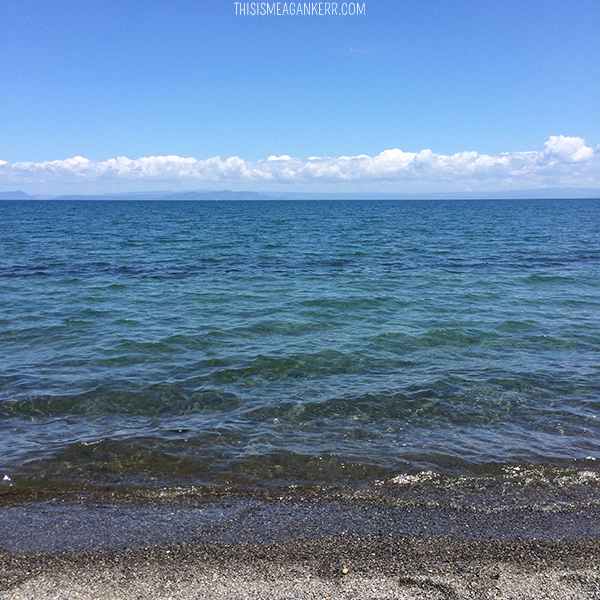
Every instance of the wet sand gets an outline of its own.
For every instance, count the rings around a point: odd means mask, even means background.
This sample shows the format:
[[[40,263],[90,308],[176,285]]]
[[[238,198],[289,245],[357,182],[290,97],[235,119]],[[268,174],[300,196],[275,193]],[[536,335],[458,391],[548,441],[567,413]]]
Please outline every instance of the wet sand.
[[[436,494],[378,498],[308,495],[281,497],[231,496],[161,500],[106,494],[69,494],[30,498],[5,498],[0,510],[0,599],[85,599],[124,598],[269,599],[520,598],[600,598],[600,511],[593,495],[573,503],[573,491],[565,491],[568,501],[534,502],[531,495],[498,493],[495,498],[487,492],[474,499],[439,490]]]

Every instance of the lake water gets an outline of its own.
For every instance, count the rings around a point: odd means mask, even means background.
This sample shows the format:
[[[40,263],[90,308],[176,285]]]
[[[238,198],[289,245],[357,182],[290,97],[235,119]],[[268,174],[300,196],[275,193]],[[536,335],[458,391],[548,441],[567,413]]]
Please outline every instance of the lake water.
[[[253,489],[304,484],[361,486],[420,478],[555,473],[597,478],[600,437],[600,200],[460,201],[172,202],[0,202],[0,473],[22,486],[55,484],[157,487],[210,486]]]

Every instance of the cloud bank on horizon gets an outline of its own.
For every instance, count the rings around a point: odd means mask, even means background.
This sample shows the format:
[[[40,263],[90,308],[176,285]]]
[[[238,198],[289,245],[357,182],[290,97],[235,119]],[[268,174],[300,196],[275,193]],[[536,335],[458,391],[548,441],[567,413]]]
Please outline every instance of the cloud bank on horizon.
[[[417,152],[406,152],[399,149],[385,150],[376,156],[360,155],[355,156],[295,158],[286,155],[250,162],[235,156],[224,159],[217,157],[199,160],[177,156],[153,156],[134,159],[122,157],[99,161],[78,156],[63,160],[9,163],[0,160],[0,183],[3,187],[42,188],[61,186],[65,188],[83,184],[89,189],[98,190],[102,188],[120,186],[130,189],[137,184],[173,184],[187,188],[204,184],[251,187],[261,191],[280,189],[307,191],[341,190],[346,191],[446,192],[557,188],[563,187],[600,188],[600,146],[594,149],[586,145],[582,137],[550,136],[542,151],[507,152],[496,155],[481,154],[475,151],[465,151],[450,155],[437,154],[428,149]]]

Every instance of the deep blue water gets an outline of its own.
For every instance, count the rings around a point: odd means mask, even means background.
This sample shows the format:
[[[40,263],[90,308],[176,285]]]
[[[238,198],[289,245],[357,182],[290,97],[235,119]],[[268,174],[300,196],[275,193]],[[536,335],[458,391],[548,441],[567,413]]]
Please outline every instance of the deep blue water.
[[[375,482],[422,471],[455,475],[506,472],[519,466],[595,469],[600,450],[600,200],[526,201],[93,202],[0,202],[0,470],[15,481],[154,486],[190,484],[248,486]]]

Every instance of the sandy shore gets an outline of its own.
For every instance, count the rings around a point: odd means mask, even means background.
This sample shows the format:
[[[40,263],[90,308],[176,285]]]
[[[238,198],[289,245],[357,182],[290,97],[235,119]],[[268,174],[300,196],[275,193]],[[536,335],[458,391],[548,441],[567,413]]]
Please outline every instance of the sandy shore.
[[[423,502],[378,502],[362,499],[220,497],[206,501],[180,502],[99,497],[68,496],[34,501],[5,502],[0,511],[0,599],[201,599],[363,599],[438,598],[473,599],[504,598],[577,599],[600,598],[600,514],[595,503],[543,506],[529,502],[494,504],[488,498],[479,505],[427,499]]]
[[[233,599],[310,599],[483,598],[565,598],[580,599],[600,597],[600,575],[598,571],[599,543],[557,543],[549,544],[458,541],[447,539],[416,540],[411,538],[390,541],[378,538],[335,537],[309,542],[267,545],[205,545],[187,544],[159,548],[88,552],[5,554],[2,558],[0,599],[145,599],[162,598]]]

